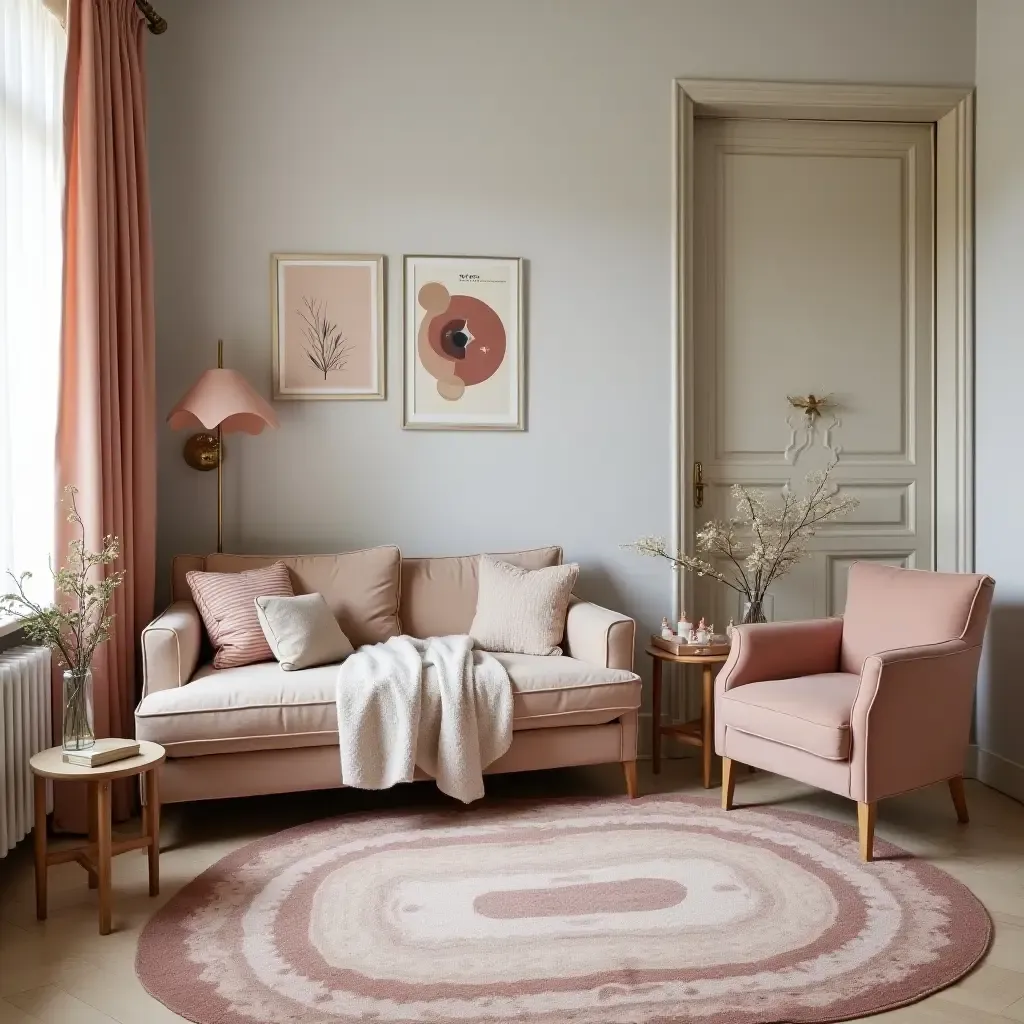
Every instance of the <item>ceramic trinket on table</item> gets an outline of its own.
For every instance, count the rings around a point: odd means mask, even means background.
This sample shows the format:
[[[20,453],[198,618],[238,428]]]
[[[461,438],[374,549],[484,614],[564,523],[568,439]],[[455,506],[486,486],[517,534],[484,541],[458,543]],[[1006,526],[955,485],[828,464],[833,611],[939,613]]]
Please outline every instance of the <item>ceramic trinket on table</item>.
[[[687,616],[686,610],[682,610],[677,626],[677,635],[682,642],[690,643],[690,637],[693,627]]]

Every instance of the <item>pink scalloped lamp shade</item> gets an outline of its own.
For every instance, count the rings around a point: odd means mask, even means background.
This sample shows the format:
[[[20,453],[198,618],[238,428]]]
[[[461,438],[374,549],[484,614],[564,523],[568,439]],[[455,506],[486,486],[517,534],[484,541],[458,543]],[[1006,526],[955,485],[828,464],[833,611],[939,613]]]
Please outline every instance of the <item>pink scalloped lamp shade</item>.
[[[219,425],[225,433],[239,431],[254,435],[260,433],[265,426],[278,427],[279,422],[270,404],[254,390],[241,373],[231,369],[218,368],[207,370],[175,406],[167,418],[168,424],[174,429],[193,427],[211,430]]]

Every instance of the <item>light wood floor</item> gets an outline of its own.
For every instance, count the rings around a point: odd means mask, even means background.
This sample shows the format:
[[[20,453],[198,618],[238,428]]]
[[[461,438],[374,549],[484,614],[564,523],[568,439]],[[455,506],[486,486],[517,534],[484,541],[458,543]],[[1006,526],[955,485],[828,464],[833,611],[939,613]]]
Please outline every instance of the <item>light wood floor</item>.
[[[96,931],[95,897],[81,868],[70,863],[51,869],[49,921],[35,922],[30,842],[22,844],[0,863],[0,1024],[165,1024],[183,1020],[146,995],[133,973],[137,935],[153,911],[209,865],[246,842],[313,818],[367,809],[408,806],[443,800],[429,784],[417,784],[377,795],[349,790],[165,808],[161,862],[162,894],[152,901],[147,895],[145,853],[121,855],[114,861],[114,934],[101,938]],[[972,823],[958,827],[945,785],[886,802],[880,806],[877,834],[928,860],[966,883],[984,902],[995,922],[995,943],[982,965],[963,982],[912,1007],[873,1017],[873,1021],[897,1024],[993,1024],[1024,1020],[1024,807],[976,782],[967,782]],[[488,790],[495,795],[575,795],[623,793],[621,774],[616,765],[489,779]],[[856,824],[854,804],[763,773],[742,772],[737,787],[737,804],[782,802],[786,808],[819,814]],[[651,775],[648,762],[640,767],[641,791],[701,792],[696,760],[669,761],[659,778]]]

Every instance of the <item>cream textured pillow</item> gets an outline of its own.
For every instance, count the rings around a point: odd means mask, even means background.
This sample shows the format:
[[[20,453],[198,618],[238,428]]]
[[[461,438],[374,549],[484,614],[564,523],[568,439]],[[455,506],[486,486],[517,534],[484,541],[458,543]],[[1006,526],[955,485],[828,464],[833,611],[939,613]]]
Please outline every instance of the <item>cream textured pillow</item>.
[[[255,598],[264,595],[292,596],[294,592],[288,568],[280,561],[264,568],[232,573],[191,571],[186,574],[186,580],[215,651],[213,668],[222,669],[271,660],[273,656],[260,627],[254,603]]]
[[[255,606],[260,625],[274,655],[285,671],[298,670],[341,661],[355,650],[335,618],[322,594],[314,593],[291,597],[263,596],[255,598]]]
[[[484,554],[480,559],[477,606],[470,633],[477,647],[490,651],[538,655],[561,655],[561,649],[557,646],[563,636],[570,596],[578,576],[579,565],[573,564],[530,570],[517,567]]]

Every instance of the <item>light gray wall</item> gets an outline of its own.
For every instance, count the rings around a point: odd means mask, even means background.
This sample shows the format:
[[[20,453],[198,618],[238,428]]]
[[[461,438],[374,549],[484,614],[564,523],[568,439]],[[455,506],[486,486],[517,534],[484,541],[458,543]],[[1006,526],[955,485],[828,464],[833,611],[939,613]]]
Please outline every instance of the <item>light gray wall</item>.
[[[582,592],[640,617],[647,630],[670,611],[671,579],[666,567],[618,550],[619,543],[670,528],[671,83],[675,76],[896,83],[960,83],[974,81],[974,0],[287,0],[160,0],[171,30],[150,42],[151,146],[157,281],[159,411],[161,419],[202,368],[213,364],[217,337],[225,338],[228,363],[270,393],[269,255],[272,251],[381,252],[388,254],[388,402],[280,403],[281,430],[255,438],[229,438],[226,467],[226,547],[238,550],[330,551],[393,541],[409,553],[458,553],[560,542],[583,565]],[[401,428],[401,256],[403,252],[520,255],[528,262],[528,433],[405,433]],[[159,551],[163,567],[173,552],[210,550],[214,543],[215,480],[187,468],[179,455],[183,436],[161,429]]]
[[[1024,467],[1018,419],[1024,376],[1024,59],[1024,4],[1019,0],[979,0],[977,34],[976,267],[976,475],[976,563],[996,578],[995,600],[978,698],[976,739],[983,754],[979,772],[1024,800],[1024,545],[1019,537],[1024,519]]]

